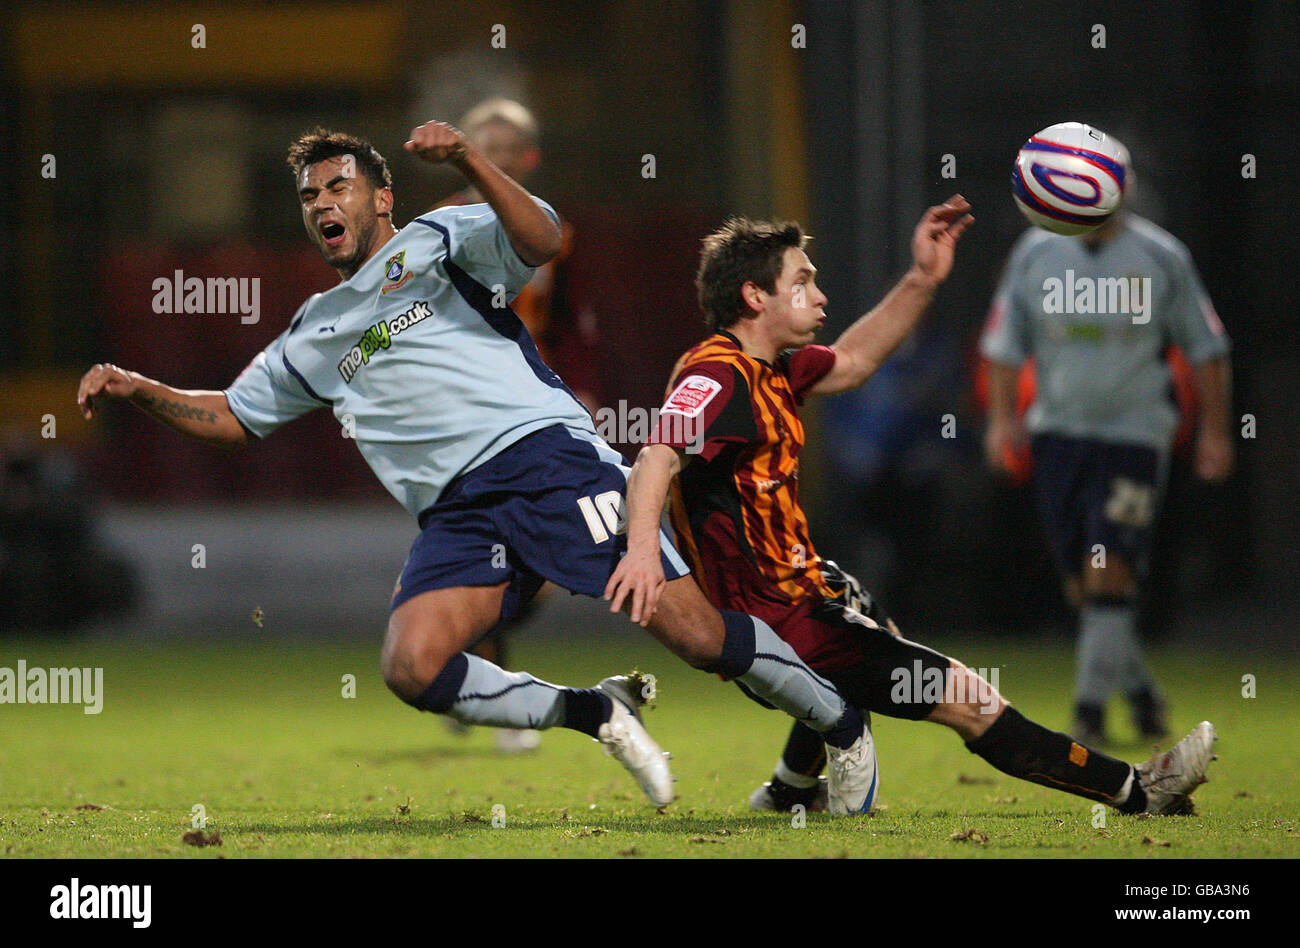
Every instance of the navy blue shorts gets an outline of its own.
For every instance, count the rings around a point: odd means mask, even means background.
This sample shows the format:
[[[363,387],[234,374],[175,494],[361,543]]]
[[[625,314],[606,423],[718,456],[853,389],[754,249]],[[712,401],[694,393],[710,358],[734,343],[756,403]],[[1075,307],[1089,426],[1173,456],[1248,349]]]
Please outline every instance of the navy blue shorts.
[[[390,610],[419,594],[440,588],[509,584],[503,601],[501,621],[510,620],[547,580],[572,592],[599,598],[626,547],[624,508],[627,469],[620,455],[598,438],[555,425],[530,434],[449,484],[436,503],[419,516],[421,532],[415,539],[394,593]],[[689,569],[666,535],[660,532],[661,560],[668,581],[689,574]]]
[[[1035,487],[1039,509],[1056,569],[1064,576],[1077,576],[1100,544],[1109,556],[1118,554],[1139,576],[1145,571],[1156,518],[1163,495],[1167,455],[1150,447],[1041,434],[1032,439]]]

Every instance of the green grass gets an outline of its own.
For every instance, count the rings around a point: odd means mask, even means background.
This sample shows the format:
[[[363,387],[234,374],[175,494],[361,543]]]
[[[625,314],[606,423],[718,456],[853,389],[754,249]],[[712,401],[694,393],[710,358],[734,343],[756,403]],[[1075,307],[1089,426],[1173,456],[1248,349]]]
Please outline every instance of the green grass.
[[[1199,816],[1140,820],[1107,812],[1105,827],[1094,827],[1091,803],[1004,776],[967,752],[955,736],[937,726],[876,718],[885,811],[861,820],[813,814],[797,829],[788,814],[752,814],[746,796],[769,775],[786,730],[786,718],[751,704],[733,687],[686,668],[652,643],[629,633],[594,641],[523,637],[516,646],[518,664],[547,679],[584,685],[636,665],[659,676],[660,698],[646,721],[673,759],[680,798],[664,815],[651,810],[630,778],[587,737],[552,730],[534,755],[500,758],[487,729],[457,738],[433,717],[410,710],[388,694],[377,672],[378,645],[262,641],[249,644],[32,639],[0,645],[0,666],[103,666],[105,710],[95,717],[74,706],[0,704],[0,854],[10,857],[683,857],[1292,857],[1300,855],[1300,675],[1293,660],[1279,656],[1158,650],[1152,660],[1173,700],[1173,723],[1181,733],[1203,718],[1214,720],[1222,737],[1211,783],[1198,791]],[[948,649],[973,666],[1000,666],[1002,691],[1025,713],[1052,727],[1065,726],[1072,657],[1063,643],[960,643]],[[224,844],[200,849],[181,840],[199,803]],[[1242,698],[1241,676],[1256,675],[1258,698]],[[341,697],[343,675],[357,676],[357,697]],[[1114,751],[1127,759],[1146,757],[1150,750],[1130,745]],[[495,804],[505,806],[505,827],[491,825]],[[1127,721],[1117,703],[1111,716],[1120,735]],[[952,839],[974,829],[988,841]]]

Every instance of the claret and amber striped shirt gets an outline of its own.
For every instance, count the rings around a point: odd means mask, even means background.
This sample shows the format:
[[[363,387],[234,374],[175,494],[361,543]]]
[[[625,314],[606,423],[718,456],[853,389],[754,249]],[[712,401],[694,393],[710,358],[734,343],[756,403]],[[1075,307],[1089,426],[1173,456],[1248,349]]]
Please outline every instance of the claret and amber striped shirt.
[[[663,443],[687,452],[688,464],[673,482],[671,513],[680,548],[709,599],[719,608],[748,609],[756,614],[791,606],[811,595],[833,598],[819,567],[820,561],[812,546],[807,519],[798,500],[799,456],[804,443],[804,431],[797,409],[807,391],[831,370],[836,357],[830,348],[814,344],[781,356],[774,365],[745,354],[737,337],[720,331],[686,352],[675,366],[666,400],[649,443]]]

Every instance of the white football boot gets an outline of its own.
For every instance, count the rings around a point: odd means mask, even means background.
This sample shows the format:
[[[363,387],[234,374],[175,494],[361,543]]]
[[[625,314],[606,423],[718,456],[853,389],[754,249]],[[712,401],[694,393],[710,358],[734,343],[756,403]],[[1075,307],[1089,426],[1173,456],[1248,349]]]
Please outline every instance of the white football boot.
[[[1203,721],[1188,735],[1166,752],[1156,752],[1151,759],[1135,766],[1141,785],[1147,796],[1146,813],[1161,815],[1193,813],[1194,809],[1190,795],[1199,786],[1208,781],[1206,773],[1210,762],[1218,757],[1213,752],[1213,744],[1218,736],[1211,722]]]
[[[653,805],[658,808],[666,807],[674,800],[673,779],[668,763],[669,755],[663,752],[642,724],[637,708],[643,703],[640,695],[625,676],[614,676],[601,681],[595,688],[611,698],[612,710],[611,717],[599,727],[598,739],[605,747],[608,754],[620,762],[635,778]]]
[[[877,759],[874,743],[870,730],[864,727],[863,733],[847,750],[826,745],[828,772],[828,811],[835,815],[869,813],[874,801],[878,784]]]

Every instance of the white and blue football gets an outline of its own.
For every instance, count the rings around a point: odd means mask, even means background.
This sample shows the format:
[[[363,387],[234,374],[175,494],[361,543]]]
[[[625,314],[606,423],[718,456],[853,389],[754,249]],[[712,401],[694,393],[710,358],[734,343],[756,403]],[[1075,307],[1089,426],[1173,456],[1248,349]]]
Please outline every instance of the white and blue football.
[[[1085,234],[1101,226],[1118,210],[1123,201],[1127,168],[1127,152],[1119,142],[1097,129],[1083,123],[1068,122],[1049,126],[1031,137],[1020,149],[1012,176],[1013,194],[1017,206],[1032,224],[1058,234],[1073,235]]]

